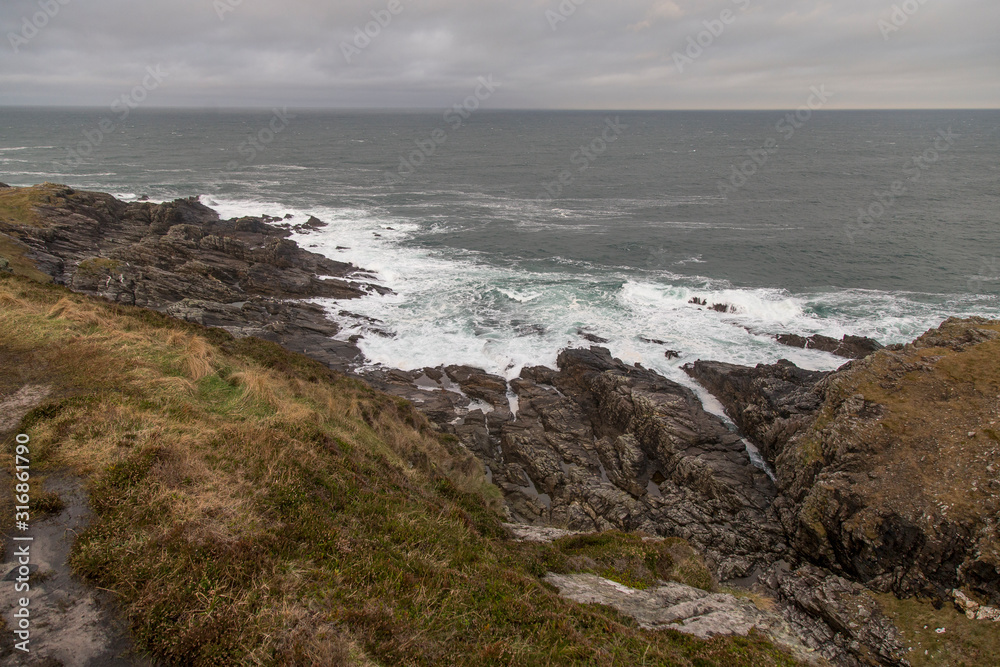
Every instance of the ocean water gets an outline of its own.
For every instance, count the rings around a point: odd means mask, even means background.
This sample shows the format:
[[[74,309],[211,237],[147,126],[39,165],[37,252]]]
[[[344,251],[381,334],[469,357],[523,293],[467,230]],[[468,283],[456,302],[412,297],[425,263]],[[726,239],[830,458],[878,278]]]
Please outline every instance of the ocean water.
[[[451,363],[471,364],[512,378],[525,365],[552,364],[563,347],[589,345],[581,331],[606,339],[613,354],[688,383],[679,366],[700,358],[755,365],[785,358],[812,369],[833,369],[844,361],[828,354],[779,346],[771,336],[780,332],[870,335],[885,343],[908,341],[951,315],[1000,317],[1000,111],[819,112],[788,119],[785,112],[543,112],[477,111],[465,117],[454,112],[178,111],[137,109],[125,119],[109,110],[0,109],[0,180],[16,186],[48,181],[110,192],[127,200],[196,196],[225,216],[292,213],[298,223],[313,215],[331,224],[320,232],[296,237],[305,247],[363,268],[396,293],[325,305],[343,327],[342,338],[357,334],[369,364],[409,369]],[[725,314],[689,303],[695,297],[731,306]],[[666,359],[666,348],[681,352],[680,359]]]

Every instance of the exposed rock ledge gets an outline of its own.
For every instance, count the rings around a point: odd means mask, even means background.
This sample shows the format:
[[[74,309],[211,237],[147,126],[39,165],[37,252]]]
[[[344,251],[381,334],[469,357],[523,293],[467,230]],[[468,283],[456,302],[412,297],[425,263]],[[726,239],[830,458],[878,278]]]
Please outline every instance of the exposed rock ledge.
[[[43,273],[79,292],[100,296],[119,303],[143,306],[171,313],[180,318],[226,329],[238,337],[252,335],[276,342],[295,351],[304,352],[334,368],[346,370],[361,359],[355,345],[331,339],[338,329],[321,308],[302,300],[322,297],[342,299],[357,297],[371,291],[388,292],[385,288],[350,279],[359,269],[303,249],[287,238],[291,232],[255,216],[222,221],[217,213],[192,198],[161,204],[122,202],[112,196],[48,183],[30,188],[5,188],[0,196],[0,243],[18,250]],[[4,215],[4,211],[30,209],[30,216]]]
[[[1000,405],[1000,322],[976,319],[948,321],[901,349],[885,349],[830,374],[804,372],[787,363],[749,368],[700,361],[686,369],[720,399],[731,416],[775,467],[781,496],[775,504],[794,549],[802,557],[882,592],[930,597],[943,604],[954,588],[965,588],[994,606],[1000,603]]]
[[[781,528],[770,508],[777,491],[765,473],[751,464],[742,439],[704,409],[692,391],[651,371],[613,359],[606,348],[564,350],[558,357],[559,370],[538,367],[526,368],[510,385],[510,397],[504,379],[467,366],[409,372],[393,371],[369,377],[377,387],[414,401],[441,428],[458,436],[486,465],[494,483],[503,491],[512,518],[525,523],[587,531],[622,530],[685,538],[705,554],[720,580],[745,577],[779,559],[787,550]],[[510,409],[512,396],[518,405],[516,417]]]

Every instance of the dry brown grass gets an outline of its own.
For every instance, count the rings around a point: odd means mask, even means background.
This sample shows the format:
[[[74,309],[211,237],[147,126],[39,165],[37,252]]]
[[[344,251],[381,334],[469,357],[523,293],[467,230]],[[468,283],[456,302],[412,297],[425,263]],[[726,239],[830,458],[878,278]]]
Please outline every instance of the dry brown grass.
[[[207,341],[202,337],[191,334],[182,334],[178,332],[173,332],[167,336],[167,344],[181,349],[183,356],[183,365],[186,373],[192,380],[197,382],[213,372],[212,362],[213,352]]]
[[[645,633],[611,611],[570,604],[538,584],[545,561],[532,545],[507,545],[496,512],[498,492],[486,484],[481,465],[455,442],[439,435],[412,406],[261,341],[240,340],[138,309],[121,308],[14,278],[0,278],[0,361],[18,358],[15,382],[52,384],[53,402],[28,414],[20,426],[30,431],[39,473],[48,466],[72,469],[87,480],[96,519],[75,543],[71,561],[76,572],[96,585],[116,592],[132,623],[137,643],[165,663],[192,665],[306,665],[368,664],[584,665],[657,664],[694,665],[792,665],[788,656],[760,638],[726,638],[705,642],[673,633]],[[191,368],[189,358],[209,364]],[[10,383],[0,370],[0,387]]]
[[[898,509],[918,517],[925,511],[942,519],[962,521],[964,517],[995,515],[1000,508],[990,487],[996,478],[988,466],[1000,467],[1000,443],[994,436],[1000,429],[1000,339],[980,343],[960,351],[946,347],[907,347],[899,353],[881,352],[860,362],[831,389],[829,405],[858,394],[884,411],[880,417],[869,422],[852,421],[848,427],[862,430],[864,437],[858,439],[865,444],[866,468],[877,474],[856,488],[874,503]],[[934,335],[944,342],[962,330],[960,325],[946,326],[944,335]],[[977,327],[1000,332],[1000,323],[983,323]],[[820,424],[833,422],[833,414],[821,416]]]

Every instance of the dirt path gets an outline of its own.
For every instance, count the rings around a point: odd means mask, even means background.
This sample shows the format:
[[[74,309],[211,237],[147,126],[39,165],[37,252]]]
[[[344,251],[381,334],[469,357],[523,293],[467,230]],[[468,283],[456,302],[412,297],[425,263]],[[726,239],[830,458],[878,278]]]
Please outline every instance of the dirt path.
[[[28,533],[17,532],[17,536],[31,536],[32,542],[14,541],[11,535],[2,535],[5,560],[0,566],[0,666],[59,667],[145,666],[154,664],[135,655],[128,630],[117,611],[112,594],[98,590],[74,578],[67,561],[74,541],[91,519],[87,495],[79,479],[64,471],[33,477],[33,490],[57,493],[64,507],[56,514],[32,519]],[[50,387],[29,385],[0,401],[0,441],[12,433],[27,412],[41,403],[50,393]],[[29,654],[15,649],[15,612],[22,597],[29,598],[30,626]],[[26,544],[30,544],[31,571],[28,582],[30,589],[27,593],[15,591],[18,564],[16,550]],[[0,488],[9,489],[11,454],[8,450],[2,458],[3,464],[0,475],[8,478]]]
[[[89,667],[147,665],[152,663],[134,655],[127,628],[117,615],[112,594],[94,589],[74,578],[67,562],[73,541],[91,519],[86,494],[79,481],[65,475],[51,474],[44,482],[45,490],[57,493],[64,503],[64,509],[58,514],[32,524],[28,534],[34,538],[31,547],[32,561],[39,569],[30,575],[30,598],[31,628],[30,655],[15,650],[5,638],[0,654],[0,665]],[[14,581],[3,581],[2,603],[8,638],[14,625],[13,613],[15,602]],[[7,558],[0,571],[5,575],[14,569],[14,542],[7,537]]]

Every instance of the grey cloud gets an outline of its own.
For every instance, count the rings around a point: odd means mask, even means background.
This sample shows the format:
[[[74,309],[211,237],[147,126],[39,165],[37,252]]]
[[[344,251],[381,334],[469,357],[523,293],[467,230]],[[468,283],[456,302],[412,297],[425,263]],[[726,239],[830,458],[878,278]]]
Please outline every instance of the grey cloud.
[[[585,0],[578,6],[569,0],[399,0],[403,10],[348,64],[340,47],[387,5],[389,0],[352,0],[334,3],[306,0],[194,0],[6,0],[0,10],[0,104],[53,104],[104,105],[139,82],[147,66],[158,64],[170,73],[167,82],[149,97],[150,106],[281,106],[446,107],[468,94],[478,76],[492,73],[504,85],[489,106],[515,108],[781,108],[800,105],[810,86],[825,83],[838,93],[831,107],[1000,107],[1000,42],[993,33],[1000,22],[1000,3],[988,0],[905,0],[918,10],[885,40],[879,26],[903,0]],[[678,71],[673,54],[683,51],[709,20],[714,27],[725,9],[735,18],[684,71]],[[16,54],[8,36],[20,34],[24,18],[39,12],[39,2],[60,9]],[[558,12],[576,7],[553,31],[545,12]],[[234,4],[220,21],[215,2]]]

